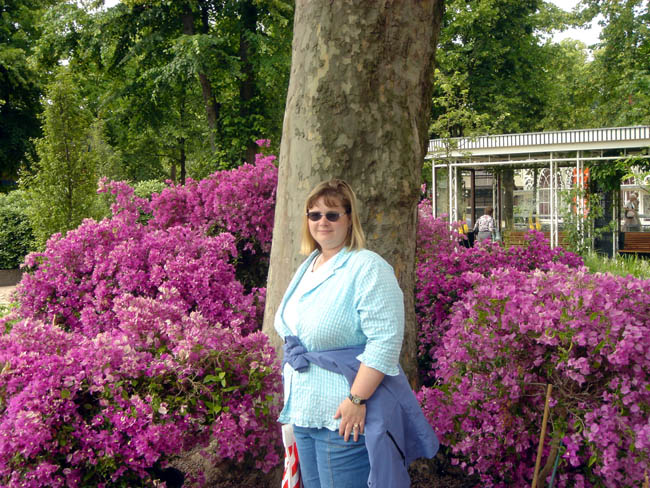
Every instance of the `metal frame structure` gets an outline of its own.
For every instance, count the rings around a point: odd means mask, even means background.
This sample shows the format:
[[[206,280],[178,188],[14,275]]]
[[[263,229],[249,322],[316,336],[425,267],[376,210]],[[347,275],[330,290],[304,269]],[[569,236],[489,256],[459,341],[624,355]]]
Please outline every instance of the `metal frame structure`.
[[[558,246],[559,224],[559,189],[557,177],[560,167],[575,167],[576,175],[576,186],[584,188],[584,162],[607,162],[621,159],[633,153],[650,147],[650,126],[634,126],[632,127],[608,128],[479,136],[474,138],[459,138],[430,140],[426,159],[433,159],[432,170],[432,180],[434,191],[432,200],[434,216],[438,216],[436,193],[437,186],[436,169],[443,168],[448,169],[448,192],[450,222],[458,221],[458,186],[459,170],[466,168],[475,168],[487,169],[505,166],[524,168],[548,167],[550,172],[550,243],[552,248]],[[493,189],[493,200],[496,213],[495,218],[500,219],[500,206],[495,198]],[[577,203],[579,213],[585,211],[584,200]],[[615,253],[618,239],[613,239]],[[641,157],[650,158],[650,154],[642,154]],[[573,157],[565,153],[576,153]]]

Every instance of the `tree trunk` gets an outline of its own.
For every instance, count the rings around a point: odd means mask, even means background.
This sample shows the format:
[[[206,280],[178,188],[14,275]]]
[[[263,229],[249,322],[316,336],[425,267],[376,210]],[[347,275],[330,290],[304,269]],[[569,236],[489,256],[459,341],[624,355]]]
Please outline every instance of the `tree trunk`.
[[[412,381],[416,378],[416,323],[414,307],[416,208],[420,191],[421,169],[428,140],[428,127],[434,54],[442,18],[442,0],[423,0],[336,2],[324,0],[298,0],[296,4],[291,72],[280,152],[279,177],[264,326],[274,345],[279,349],[280,341],[273,327],[274,316],[291,277],[304,257],[298,254],[302,208],[307,194],[318,182],[334,177],[344,178],[355,189],[360,203],[361,220],[368,239],[368,248],[381,254],[394,268],[405,298],[406,322],[405,338],[402,350],[402,365]]]
[[[186,140],[183,136],[179,139],[180,153],[179,163],[180,169],[180,184],[185,186],[186,178],[186,163],[187,159],[186,150]]]
[[[239,110],[242,120],[248,120],[253,112],[253,105],[257,96],[255,70],[252,61],[255,55],[255,44],[251,42],[250,37],[255,34],[257,29],[258,13],[256,5],[251,0],[241,1],[239,9],[241,19],[239,53],[241,67],[241,77],[239,80]],[[244,160],[249,163],[253,163],[258,149],[257,144],[251,140],[247,140],[245,149]]]
[[[208,124],[210,129],[209,138],[211,148],[213,152],[216,151],[216,137],[219,106],[213,93],[211,83],[209,79],[205,73],[199,72],[198,76],[202,91]],[[183,33],[186,35],[194,35],[194,14],[188,5],[182,15]]]

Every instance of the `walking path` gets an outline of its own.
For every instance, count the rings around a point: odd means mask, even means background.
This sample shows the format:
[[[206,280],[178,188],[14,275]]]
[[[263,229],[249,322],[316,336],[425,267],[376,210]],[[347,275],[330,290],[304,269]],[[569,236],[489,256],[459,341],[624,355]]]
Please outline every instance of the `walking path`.
[[[8,303],[11,301],[10,297],[13,292],[15,289],[15,285],[13,286],[0,286],[0,303]]]

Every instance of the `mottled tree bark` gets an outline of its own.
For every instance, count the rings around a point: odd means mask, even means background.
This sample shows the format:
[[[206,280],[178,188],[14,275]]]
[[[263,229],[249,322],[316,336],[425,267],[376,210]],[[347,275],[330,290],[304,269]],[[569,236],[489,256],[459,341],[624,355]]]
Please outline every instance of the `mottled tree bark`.
[[[382,255],[394,268],[405,298],[406,322],[405,340],[402,350],[402,365],[413,382],[416,376],[416,323],[414,307],[416,208],[418,199],[422,165],[426,149],[434,55],[442,17],[442,0],[369,0],[352,2],[321,0],[298,0],[296,4],[291,72],[280,152],[279,180],[264,325],[264,330],[278,349],[280,341],[273,328],[273,318],[291,277],[304,257],[298,254],[302,208],[307,192],[320,181],[334,177],[346,179],[355,190],[361,204],[361,220],[368,239],[368,247]]]

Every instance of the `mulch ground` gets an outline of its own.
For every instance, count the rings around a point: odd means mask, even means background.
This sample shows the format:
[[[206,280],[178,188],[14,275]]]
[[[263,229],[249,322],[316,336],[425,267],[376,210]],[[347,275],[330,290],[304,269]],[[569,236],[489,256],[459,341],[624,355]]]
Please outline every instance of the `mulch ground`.
[[[441,452],[432,460],[421,460],[414,462],[408,470],[411,477],[411,488],[474,488],[480,485],[477,477],[465,475],[459,467],[451,465]],[[265,474],[252,470],[245,473],[239,473],[231,472],[215,483],[210,484],[211,488],[242,488],[246,487],[265,488],[281,487],[281,472]]]

